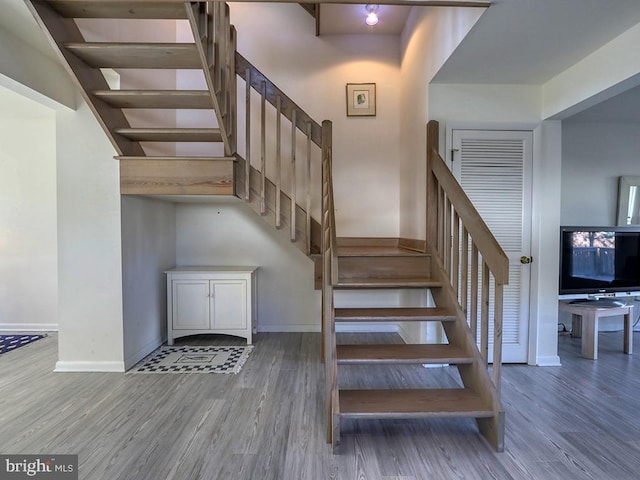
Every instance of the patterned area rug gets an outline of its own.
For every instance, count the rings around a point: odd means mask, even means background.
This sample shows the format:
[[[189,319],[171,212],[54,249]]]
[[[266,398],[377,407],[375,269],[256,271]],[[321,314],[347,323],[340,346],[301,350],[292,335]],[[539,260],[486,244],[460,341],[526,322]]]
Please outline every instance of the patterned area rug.
[[[0,335],[0,354],[2,354],[16,349],[38,340],[45,337],[47,335]]]
[[[128,373],[212,373],[235,374],[239,372],[248,358],[253,346],[240,347],[232,346],[162,346],[133,367]]]

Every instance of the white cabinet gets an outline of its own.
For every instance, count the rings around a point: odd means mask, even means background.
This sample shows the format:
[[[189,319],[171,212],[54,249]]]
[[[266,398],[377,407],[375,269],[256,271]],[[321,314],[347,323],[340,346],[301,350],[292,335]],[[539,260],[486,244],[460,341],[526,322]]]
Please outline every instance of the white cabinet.
[[[172,345],[175,338],[196,334],[213,333],[234,335],[246,338],[248,344],[252,344],[252,335],[255,331],[255,317],[256,273],[257,267],[187,267],[167,270],[167,294],[168,344]]]

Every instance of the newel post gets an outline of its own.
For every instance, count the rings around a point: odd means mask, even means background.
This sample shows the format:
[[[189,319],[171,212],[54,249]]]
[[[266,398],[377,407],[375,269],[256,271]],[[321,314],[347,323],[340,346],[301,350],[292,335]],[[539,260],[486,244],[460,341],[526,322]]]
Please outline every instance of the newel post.
[[[426,181],[426,237],[427,245],[433,248],[437,248],[437,231],[438,221],[437,217],[438,207],[438,183],[433,173],[432,167],[433,157],[439,150],[439,123],[434,120],[430,120],[427,124],[427,136]]]

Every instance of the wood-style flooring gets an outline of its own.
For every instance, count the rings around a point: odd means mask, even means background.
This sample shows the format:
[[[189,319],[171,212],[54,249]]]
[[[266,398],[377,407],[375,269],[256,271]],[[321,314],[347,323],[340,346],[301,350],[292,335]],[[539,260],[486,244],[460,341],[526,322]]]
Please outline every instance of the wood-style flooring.
[[[473,419],[345,421],[339,452],[334,456],[326,443],[322,401],[324,388],[319,357],[320,334],[260,334],[250,358],[239,375],[173,374],[160,375],[52,373],[58,350],[55,335],[0,356],[0,454],[79,454],[81,480],[180,480],[201,479],[212,480],[431,479],[623,480],[640,478],[640,357],[622,354],[622,333],[601,333],[598,361],[580,358],[580,341],[561,335],[559,345],[563,366],[542,368],[512,365],[503,367],[503,399],[506,411],[505,453],[495,454],[478,433]],[[340,383],[355,388],[457,386],[459,381],[453,367],[425,368],[418,366],[344,366]],[[197,343],[231,344],[242,343],[230,337],[198,337]],[[367,335],[371,341],[397,343],[400,339],[392,334]],[[355,369],[370,372],[366,381],[356,380]],[[339,342],[352,343],[357,337],[343,334]],[[181,339],[181,343],[196,343],[193,339]]]

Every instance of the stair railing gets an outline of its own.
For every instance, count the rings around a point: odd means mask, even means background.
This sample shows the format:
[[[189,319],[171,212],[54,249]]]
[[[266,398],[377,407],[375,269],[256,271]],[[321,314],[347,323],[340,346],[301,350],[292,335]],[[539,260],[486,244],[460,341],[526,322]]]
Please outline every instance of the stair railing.
[[[499,393],[500,387],[502,352],[503,292],[509,276],[509,260],[493,235],[438,152],[439,128],[437,121],[429,121],[427,127],[427,242],[435,251],[442,261],[460,305],[468,320],[473,337],[477,344],[478,320],[480,324],[480,352],[487,366],[488,361],[490,314],[493,311],[493,353],[492,380]],[[493,296],[490,290],[493,282]]]
[[[322,149],[323,127],[311,117],[243,56],[236,51],[235,66],[237,75],[245,81],[245,98],[244,102],[245,116],[245,165],[243,196],[246,201],[251,201],[252,137],[251,133],[252,104],[251,100],[252,90],[260,94],[260,159],[258,171],[260,176],[260,185],[257,193],[260,197],[260,213],[266,214],[267,206],[267,180],[273,181],[275,188],[275,228],[282,228],[282,214],[281,193],[286,192],[289,199],[289,228],[291,241],[297,241],[300,229],[306,241],[306,255],[319,251],[319,245],[314,245],[314,233],[312,224],[313,194],[312,174],[314,153],[314,145]],[[288,178],[284,178],[285,172],[283,161],[286,154],[281,143],[283,118],[290,122],[291,134],[288,150],[289,164]],[[267,174],[267,129],[271,132],[270,138],[275,138],[275,167],[270,179]],[[275,108],[275,126],[268,124],[266,118],[267,103]],[[300,203],[304,212],[303,225],[298,226],[296,207]],[[305,142],[304,152],[299,151],[298,139],[301,132]],[[297,184],[297,178],[303,178],[301,190]]]
[[[337,361],[335,331],[334,300],[333,289],[338,279],[338,267],[332,172],[332,125],[330,121],[324,121],[322,126],[323,130],[322,143],[322,263],[322,327],[324,344],[323,353],[325,364],[325,404],[327,411],[327,441],[334,445],[338,442],[339,428],[339,403],[337,381]]]
[[[312,215],[314,193],[320,198],[320,185],[312,186],[312,175],[314,152],[314,143],[318,150],[322,148],[323,128],[236,50],[236,30],[230,23],[229,6],[224,2],[210,1],[194,3],[187,7],[187,13],[199,52],[209,68],[205,70],[205,77],[218,118],[219,127],[225,144],[225,155],[236,155],[242,168],[243,182],[237,193],[250,203],[254,201],[252,191],[258,196],[258,211],[263,215],[273,216],[275,228],[283,228],[284,219],[288,219],[291,241],[296,242],[304,238],[305,246],[304,251],[309,255],[320,250],[320,232],[315,230]],[[252,122],[252,92],[257,92],[260,98],[259,120],[260,124],[259,147],[259,161],[252,161],[252,145],[256,138],[251,134]],[[238,111],[244,111],[245,159],[238,154]],[[292,125],[289,152],[290,164],[284,164],[287,147],[282,146],[283,118]],[[275,143],[275,167],[267,175],[267,148]],[[245,81],[245,95],[239,99],[237,94],[237,76]],[[275,126],[268,121],[274,116],[267,114],[267,103],[275,108]],[[304,153],[298,145],[300,131],[306,139]],[[257,174],[259,178],[258,186],[252,186],[252,179]],[[283,200],[287,203],[288,215],[283,215]]]

